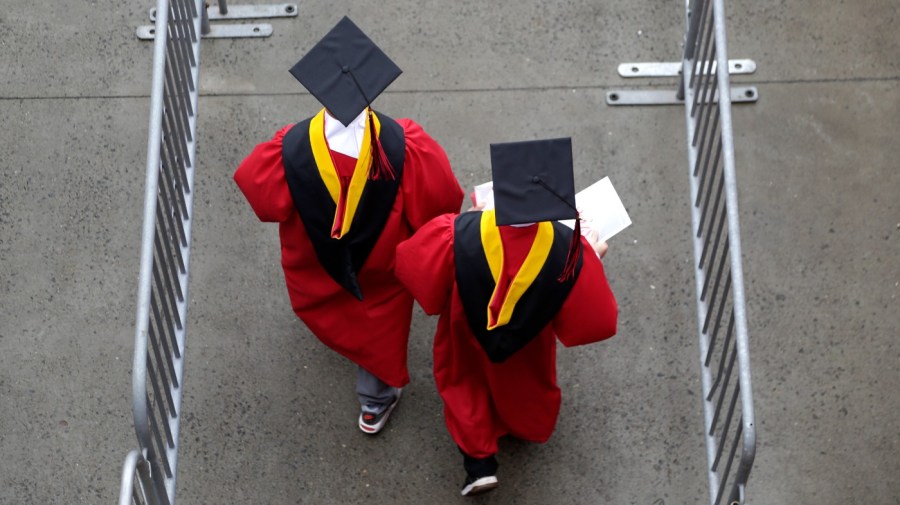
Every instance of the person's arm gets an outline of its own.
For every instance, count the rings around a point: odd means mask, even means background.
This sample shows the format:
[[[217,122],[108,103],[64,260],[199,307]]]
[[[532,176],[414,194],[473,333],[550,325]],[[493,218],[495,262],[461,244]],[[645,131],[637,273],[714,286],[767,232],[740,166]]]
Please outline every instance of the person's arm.
[[[260,220],[266,222],[282,222],[288,218],[295,207],[286,181],[282,159],[282,139],[292,125],[280,129],[271,140],[258,144],[248,157],[244,159],[234,174],[234,180]]]
[[[409,239],[399,244],[396,250],[395,275],[418,302],[426,313],[432,315],[439,314],[447,304],[455,279],[455,267],[453,251],[453,239],[455,214],[446,214],[437,217],[423,226]]]
[[[553,328],[561,342],[567,347],[588,344],[609,338],[616,334],[618,309],[616,300],[606,278],[599,256],[590,253],[597,250],[584,238],[581,243],[585,247],[582,268],[573,288],[560,311],[553,320]]]
[[[431,219],[443,214],[459,212],[464,198],[464,193],[452,171],[448,157],[441,146],[433,139],[414,121],[407,119],[401,119],[397,122],[403,127],[406,144],[403,179],[401,187],[404,199],[404,216],[413,230],[417,230]]]

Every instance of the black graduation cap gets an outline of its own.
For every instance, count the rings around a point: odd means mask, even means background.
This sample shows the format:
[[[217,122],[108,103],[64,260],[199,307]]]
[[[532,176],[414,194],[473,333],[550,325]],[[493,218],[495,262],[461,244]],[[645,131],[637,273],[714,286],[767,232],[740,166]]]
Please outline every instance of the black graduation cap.
[[[298,62],[290,69],[290,73],[325,106],[332,115],[347,126],[389,85],[402,73],[401,69],[381,51],[379,47],[349,19],[345,16]]]
[[[575,196],[571,138],[552,139],[494,144],[490,146],[494,196],[497,225],[506,225],[576,218]]]
[[[575,227],[569,250],[565,268],[559,278],[561,282],[572,278],[580,249],[580,221],[575,201],[575,196],[571,138],[563,138],[495,144],[490,145],[496,222],[497,226],[569,219],[575,219]]]

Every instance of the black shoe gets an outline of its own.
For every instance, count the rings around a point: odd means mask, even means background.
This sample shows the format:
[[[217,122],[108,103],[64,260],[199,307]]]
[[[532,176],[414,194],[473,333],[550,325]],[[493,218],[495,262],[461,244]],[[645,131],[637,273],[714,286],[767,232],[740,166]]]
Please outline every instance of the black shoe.
[[[496,476],[492,475],[489,476],[478,478],[467,476],[463,487],[461,493],[462,496],[471,496],[487,492],[496,488],[500,485]]]
[[[390,405],[380,413],[374,413],[362,411],[359,416],[358,423],[359,427],[364,433],[372,435],[376,434],[382,430],[394,409],[398,403],[403,390],[399,390]]]

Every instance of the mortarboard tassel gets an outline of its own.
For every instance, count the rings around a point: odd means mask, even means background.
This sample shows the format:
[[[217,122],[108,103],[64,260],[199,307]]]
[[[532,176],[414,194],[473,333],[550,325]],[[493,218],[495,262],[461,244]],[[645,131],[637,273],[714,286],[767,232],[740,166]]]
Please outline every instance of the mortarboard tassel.
[[[563,272],[558,276],[557,281],[561,283],[571,280],[574,276],[578,258],[581,252],[581,239],[580,214],[575,206],[574,207],[554,190],[538,176],[534,176],[531,181],[539,184],[570,208],[576,212],[575,222],[573,234]]]
[[[376,132],[374,124],[374,112],[369,108],[369,116],[368,120],[370,132],[370,136],[372,140],[372,168],[369,175],[369,180],[395,180],[396,176],[395,172],[389,160],[386,155]]]
[[[359,91],[367,103],[369,131],[372,145],[372,155],[373,159],[371,169],[369,173],[369,180],[395,180],[396,176],[395,172],[383,149],[376,131],[374,123],[374,112],[371,108],[371,101],[358,81],[354,73],[350,68],[346,66],[342,68],[345,73],[349,73]]]
[[[580,213],[576,215],[573,236],[570,245],[564,269],[557,281],[562,283],[571,280],[574,276],[576,266],[581,247],[581,240]]]
[[[356,76],[350,68],[345,66],[342,71],[349,74],[360,93],[366,101],[366,106],[369,110],[369,136],[372,140],[372,170],[369,171],[369,181],[376,181],[387,180],[392,181],[398,177],[384,151],[384,147],[381,146],[381,142],[375,129],[375,113],[372,109],[372,102],[366,94],[366,92],[356,79]]]

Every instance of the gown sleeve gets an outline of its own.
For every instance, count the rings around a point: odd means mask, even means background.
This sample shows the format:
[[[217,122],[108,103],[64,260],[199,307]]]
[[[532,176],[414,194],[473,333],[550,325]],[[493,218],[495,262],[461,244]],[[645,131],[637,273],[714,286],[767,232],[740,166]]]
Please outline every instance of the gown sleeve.
[[[430,220],[442,214],[459,212],[463,202],[463,192],[451,168],[449,160],[442,147],[423,130],[421,126],[409,119],[401,119],[397,122],[403,127],[406,144],[403,180],[401,188],[404,200],[404,216],[414,232]]]
[[[584,257],[581,271],[568,297],[553,322],[553,328],[561,342],[567,347],[582,345],[600,341],[611,337],[616,334],[618,309],[616,300],[606,278],[602,264],[588,243],[582,238]]]
[[[410,238],[397,246],[395,270],[395,275],[418,302],[428,315],[438,315],[448,303],[455,277],[455,270],[453,250],[453,239],[455,214],[445,214],[437,217],[424,225]]]
[[[295,207],[285,177],[285,173],[282,158],[282,146],[283,138],[292,125],[288,125],[278,131],[271,140],[258,144],[248,157],[242,161],[233,178],[260,220],[266,222],[283,222],[290,217]]]

